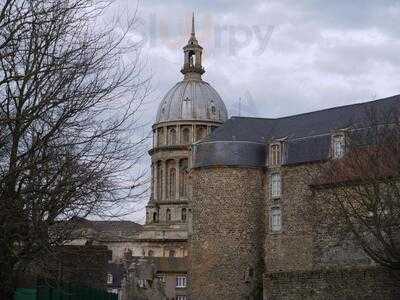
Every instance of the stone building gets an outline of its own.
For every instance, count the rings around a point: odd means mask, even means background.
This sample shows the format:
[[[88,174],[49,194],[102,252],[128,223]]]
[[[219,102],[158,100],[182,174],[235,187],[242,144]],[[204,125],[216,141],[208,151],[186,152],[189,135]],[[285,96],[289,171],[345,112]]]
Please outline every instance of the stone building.
[[[193,16],[191,34],[187,44],[183,48],[183,65],[181,71],[183,78],[169,90],[161,101],[152,130],[153,134],[153,145],[149,153],[151,157],[151,192],[150,199],[146,207],[146,221],[143,226],[130,222],[123,222],[119,225],[109,222],[100,221],[96,222],[88,222],[82,238],[75,239],[72,243],[77,244],[85,243],[88,237],[92,237],[96,244],[107,245],[112,252],[112,264],[123,265],[132,260],[131,265],[126,268],[133,275],[134,288],[126,286],[126,290],[133,290],[139,294],[138,298],[161,299],[158,286],[142,284],[144,282],[154,283],[148,278],[138,278],[140,272],[135,271],[136,262],[140,260],[140,266],[153,270],[152,274],[162,283],[164,299],[186,300],[188,293],[187,287],[188,281],[188,235],[190,231],[192,219],[190,195],[191,191],[188,175],[190,145],[197,142],[208,135],[227,120],[228,116],[224,103],[216,90],[201,78],[205,71],[202,65],[202,55],[203,49],[199,44],[195,35],[194,17]],[[130,227],[132,231],[120,230]],[[130,259],[125,259],[128,252]]]
[[[363,114],[366,107],[370,105],[386,112],[399,107],[400,95],[367,103],[339,107],[276,119],[266,118],[229,117],[224,103],[214,88],[201,78],[205,71],[202,65],[202,49],[197,40],[192,19],[192,33],[184,49],[183,79],[168,91],[159,106],[153,128],[153,145],[149,153],[151,157],[151,195],[146,210],[146,223],[142,225],[126,224],[131,230],[114,230],[114,236],[97,235],[95,243],[107,245],[113,252],[112,264],[127,264],[128,278],[133,284],[133,288],[144,299],[204,300],[235,299],[391,299],[400,298],[399,290],[392,284],[386,271],[378,268],[354,245],[333,249],[320,247],[319,241],[324,239],[324,234],[312,227],[305,218],[304,202],[310,193],[310,182],[304,180],[308,168],[323,161],[339,158],[347,151],[343,132]]]
[[[306,181],[308,169],[328,160],[341,159],[346,152],[346,131],[352,125],[357,126],[369,107],[387,114],[400,108],[400,95],[371,102],[334,108],[275,119],[232,117],[209,136],[192,146],[192,162],[190,176],[193,188],[191,201],[193,218],[191,241],[191,299],[313,299],[399,299],[400,293],[387,271],[377,268],[356,245],[332,247],[321,247],[320,241],[326,239],[325,232],[316,230],[306,218],[305,201],[310,195],[310,183]]]

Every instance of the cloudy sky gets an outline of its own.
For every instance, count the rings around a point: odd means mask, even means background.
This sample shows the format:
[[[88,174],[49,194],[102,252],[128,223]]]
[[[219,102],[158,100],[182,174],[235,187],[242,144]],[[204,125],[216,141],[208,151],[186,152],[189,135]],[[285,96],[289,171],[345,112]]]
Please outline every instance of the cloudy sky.
[[[144,116],[145,120],[151,125],[155,117],[155,110],[164,95],[182,76],[179,71],[183,61],[182,47],[186,44],[189,36],[191,12],[196,12],[196,35],[204,50],[203,56],[206,72],[203,78],[214,86],[225,102],[231,115],[238,115],[239,97],[242,103],[241,115],[264,117],[278,117],[341,105],[367,101],[400,93],[400,0],[375,1],[353,0],[320,1],[252,0],[243,1],[233,0],[201,0],[196,1],[160,0],[141,0],[138,4],[138,25],[130,38],[143,41],[143,58],[148,72],[152,74],[152,92]],[[134,13],[137,3],[132,0],[118,0],[114,8],[117,13]]]

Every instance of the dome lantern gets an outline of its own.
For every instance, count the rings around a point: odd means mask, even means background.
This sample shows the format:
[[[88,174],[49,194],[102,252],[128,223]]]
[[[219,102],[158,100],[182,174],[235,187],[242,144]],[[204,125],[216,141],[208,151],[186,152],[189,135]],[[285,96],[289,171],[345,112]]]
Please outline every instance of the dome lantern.
[[[185,75],[185,79],[189,79],[189,78],[201,80],[201,75],[206,72],[202,66],[202,52],[203,48],[199,44],[195,36],[195,31],[194,14],[193,12],[192,19],[192,26],[191,35],[187,45],[183,48],[184,52],[184,64],[181,72]]]

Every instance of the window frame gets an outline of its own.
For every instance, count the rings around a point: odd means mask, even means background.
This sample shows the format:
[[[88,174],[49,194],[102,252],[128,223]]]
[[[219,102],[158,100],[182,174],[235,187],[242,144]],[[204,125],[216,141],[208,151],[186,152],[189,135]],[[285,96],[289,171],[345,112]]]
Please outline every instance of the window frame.
[[[107,273],[107,284],[109,285],[113,284],[113,275],[111,273]]]
[[[186,288],[187,286],[187,276],[185,275],[177,275],[176,278],[176,288]]]
[[[280,142],[274,142],[276,143],[271,143],[269,147],[269,160],[270,166],[280,166],[282,163],[282,146]]]
[[[282,210],[280,206],[272,206],[270,209],[270,229],[272,233],[278,233],[282,232],[283,226],[282,214]],[[278,220],[279,220],[278,224],[274,224],[274,218],[275,216],[279,217]],[[278,211],[280,213],[278,214],[274,214],[274,211]]]
[[[166,219],[167,223],[168,221],[172,221],[172,213],[170,208],[167,208],[166,211]]]
[[[186,222],[187,220],[187,210],[186,208],[182,208],[181,211],[181,220],[182,222]]]
[[[276,199],[281,197],[282,195],[282,176],[280,172],[274,172],[270,174],[270,194],[273,199]],[[279,180],[274,180],[274,179],[277,175],[278,179]]]
[[[344,134],[342,133],[337,133],[332,135],[332,147],[331,145],[332,157],[334,159],[339,159],[343,157],[346,151],[346,139]]]

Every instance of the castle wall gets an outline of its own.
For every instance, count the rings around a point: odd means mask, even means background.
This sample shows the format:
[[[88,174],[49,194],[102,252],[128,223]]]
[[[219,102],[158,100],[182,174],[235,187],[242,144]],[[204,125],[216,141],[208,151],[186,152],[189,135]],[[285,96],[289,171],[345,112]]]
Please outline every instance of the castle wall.
[[[264,299],[393,299],[397,299],[400,295],[400,290],[388,272],[375,266],[365,253],[350,240],[335,240],[321,224],[311,225],[307,212],[308,201],[315,201],[315,205],[318,205],[318,198],[311,198],[311,192],[308,186],[308,180],[313,169],[313,165],[282,166],[277,170],[272,169],[267,172],[266,215],[265,262],[264,289]],[[282,230],[277,233],[271,231],[270,224],[269,207],[280,206],[282,210]],[[279,171],[282,176],[282,194],[279,200],[272,199],[271,194],[270,174]]]
[[[193,189],[192,201],[193,225],[193,233],[190,238],[191,244],[191,299],[199,299],[203,300],[212,299],[252,299],[260,293],[262,288],[263,260],[263,250],[262,243],[264,236],[264,173],[263,168],[227,167],[196,168],[191,171],[191,177]]]
[[[281,167],[278,169],[269,169],[266,178],[266,225],[265,256],[266,272],[272,272],[281,271],[308,270],[312,270],[312,246],[313,240],[311,227],[307,223],[305,219],[304,204],[302,199],[308,196],[309,190],[305,181],[305,168],[300,166],[298,167]],[[278,232],[271,231],[271,219],[270,212],[273,207],[280,207],[282,214],[282,230]],[[281,174],[281,196],[277,199],[272,199],[271,194],[271,174],[278,172]]]
[[[341,269],[338,268],[334,269],[328,269],[302,272],[297,271],[289,272],[279,272],[267,275],[264,279],[264,299],[272,300],[279,299],[293,300],[298,299],[319,299],[323,300],[330,299],[361,299],[365,300],[386,299],[400,299],[400,292],[393,277],[388,271],[378,268],[361,268]]]

